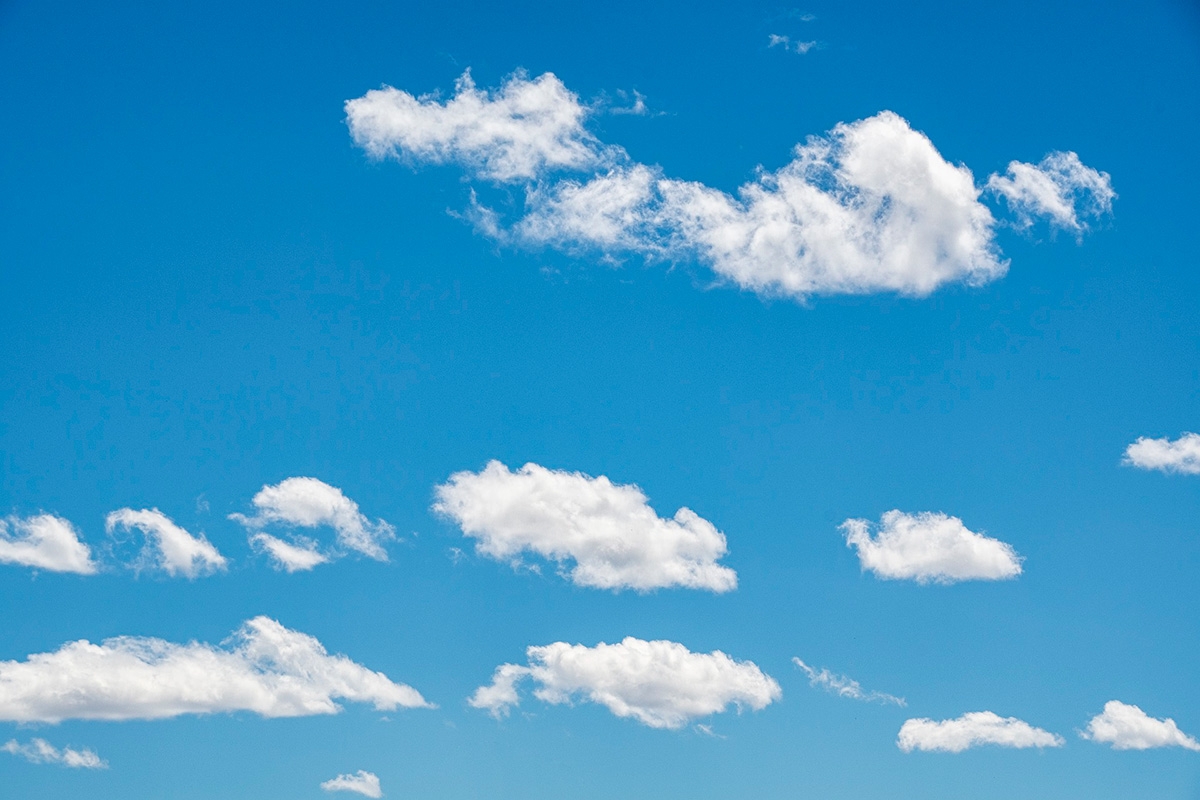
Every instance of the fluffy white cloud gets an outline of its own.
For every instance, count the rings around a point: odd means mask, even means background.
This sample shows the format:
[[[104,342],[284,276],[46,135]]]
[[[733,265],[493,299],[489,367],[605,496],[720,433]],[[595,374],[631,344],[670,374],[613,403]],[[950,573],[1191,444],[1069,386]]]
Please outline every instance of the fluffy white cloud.
[[[1154,438],[1140,437],[1126,448],[1124,459],[1125,464],[1145,469],[1151,469],[1184,474],[1200,474],[1200,433],[1183,433],[1178,439],[1173,441],[1166,438]]]
[[[109,765],[90,749],[76,750],[69,747],[59,750],[42,738],[33,738],[29,743],[24,744],[11,740],[0,746],[0,750],[19,757],[36,764],[56,764],[70,768],[105,769]]]
[[[897,746],[906,753],[914,750],[957,753],[980,745],[994,745],[1011,748],[1058,747],[1064,744],[1063,738],[1013,717],[1003,718],[989,711],[967,713],[956,719],[937,721],[927,718],[909,719],[902,726],[897,739]]]
[[[811,686],[822,689],[840,697],[870,702],[877,702],[894,704],[902,707],[906,706],[906,702],[903,698],[876,691],[864,691],[859,682],[844,675],[836,674],[825,668],[818,670],[808,665],[798,657],[793,657],[793,663],[808,676]]]
[[[1082,737],[1096,742],[1108,744],[1115,750],[1140,750],[1176,746],[1200,752],[1200,742],[1180,730],[1172,718],[1158,719],[1149,716],[1137,706],[1114,700],[1106,703],[1103,712],[1089,721],[1086,731],[1081,732]]]
[[[1080,234],[1088,228],[1082,217],[1100,217],[1111,213],[1113,201],[1116,197],[1109,174],[1084,166],[1075,152],[1052,152],[1037,164],[1014,161],[1009,164],[1005,175],[993,174],[987,182],[987,188],[1004,198],[1017,217],[1019,227],[1029,227],[1037,216],[1047,218],[1052,225]]]
[[[383,796],[380,781],[377,775],[360,769],[356,774],[343,774],[320,784],[321,788],[326,791],[347,791],[357,793],[370,798],[379,798]]]
[[[42,514],[26,518],[12,517],[0,520],[0,564],[12,564],[51,571],[84,574],[95,574],[98,566],[92,561],[90,548],[81,541],[77,532],[68,520],[49,514]]]
[[[184,714],[250,711],[265,717],[288,717],[337,713],[341,708],[336,701],[369,702],[380,710],[429,706],[419,693],[410,686],[399,684],[340,655],[329,655],[318,640],[261,615],[245,622],[224,647],[200,643],[177,644],[151,637],[116,637],[95,645],[85,640],[67,643],[56,651],[31,655],[24,661],[0,661],[0,721],[55,723],[65,719],[94,719],[111,720],[168,718]]]
[[[162,569],[172,576],[181,575],[192,578],[226,569],[227,560],[202,534],[194,535],[173,523],[169,518],[157,509],[144,509],[136,511],[130,508],[124,508],[107,514],[106,528],[110,534],[119,528],[140,530],[146,538],[146,544],[141,561],[143,565],[150,565]]]
[[[546,703],[565,704],[583,700],[603,705],[617,717],[632,718],[653,728],[679,729],[694,719],[724,711],[729,705],[760,710],[781,697],[780,686],[750,661],[735,661],[721,651],[695,654],[679,643],[664,640],[648,641],[628,637],[618,644],[599,644],[593,647],[562,642],[527,648],[528,665],[504,664],[497,668],[491,685],[480,687],[467,702],[500,717],[519,702],[515,684],[526,676],[538,684],[533,695]]]
[[[736,588],[736,572],[715,562],[727,553],[726,537],[710,523],[687,508],[680,508],[672,519],[661,519],[649,505],[646,495],[635,485],[614,484],[604,476],[593,478],[582,473],[552,470],[530,463],[515,472],[494,460],[478,473],[466,471],[452,474],[446,483],[437,487],[434,510],[454,520],[467,536],[476,538],[476,552],[492,558],[516,563],[523,553],[530,552],[561,564],[575,562],[566,574],[577,585],[618,590],[627,588],[643,591],[667,587],[686,587],[722,592]]]
[[[335,530],[337,545],[381,561],[389,560],[382,544],[395,537],[394,528],[382,519],[372,522],[360,512],[358,505],[337,488],[311,477],[291,477],[275,485],[265,485],[251,500],[257,511],[253,516],[232,513],[230,517],[255,532],[270,524],[310,528],[329,526]],[[259,533],[251,534],[251,543],[269,552],[280,567],[292,571],[311,568],[330,559],[330,554],[320,554],[312,540],[299,536],[290,544],[279,538]]]
[[[967,529],[960,519],[936,512],[911,514],[893,510],[882,515],[877,536],[872,538],[868,520],[850,518],[840,526],[846,535],[847,545],[856,549],[862,567],[885,579],[911,579],[921,583],[951,583],[967,580],[998,580],[1016,578],[1022,571],[1021,558],[1010,545]]]

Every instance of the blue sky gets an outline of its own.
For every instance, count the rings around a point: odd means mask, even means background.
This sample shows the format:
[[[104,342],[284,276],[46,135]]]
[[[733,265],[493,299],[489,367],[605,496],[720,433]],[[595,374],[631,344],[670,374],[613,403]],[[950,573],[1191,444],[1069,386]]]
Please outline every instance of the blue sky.
[[[0,745],[0,780],[13,797],[317,798],[335,776],[372,772],[386,797],[997,798],[1200,797],[1200,756],[1185,745],[1128,749],[1078,735],[1114,699],[1200,737],[1200,592],[1200,455],[1181,456],[1200,423],[1200,255],[1193,197],[1200,161],[1190,142],[1200,118],[1200,13],[1189,3],[870,4],[609,4],[589,10],[552,4],[77,6],[12,2],[0,5],[0,95],[8,112],[0,141],[0,507],[11,543],[42,513],[67,521],[89,549],[95,575],[0,563]],[[966,282],[957,267],[928,291],[880,289],[870,257],[854,291],[754,289],[659,197],[635,207],[651,219],[611,248],[560,228],[536,242],[519,231],[570,183],[650,164],[664,192],[688,180],[724,196],[790,163],[795,145],[889,110],[953,168],[964,164],[995,222],[980,229],[1006,273]],[[282,716],[246,708],[126,720],[18,718],[11,666],[77,641],[132,636],[234,653],[230,634],[261,615],[419,694],[436,708],[384,708],[340,696],[341,713]],[[675,511],[685,506],[724,535],[728,553],[704,557],[737,573],[735,590],[672,582],[647,555],[648,586],[587,584],[569,571],[586,557],[572,550],[561,570],[527,542],[571,527],[513,515],[492,520],[497,498],[471,506],[479,528],[431,508],[455,473],[481,474],[490,462],[541,465],[569,491],[609,491],[567,471],[640,487],[654,513],[602,519],[652,537],[676,535]],[[384,85],[444,105],[468,67],[480,92],[551,73],[580,109],[588,164],[504,180],[480,173],[490,146],[373,157],[356,143],[344,104]],[[529,646],[615,644],[626,638],[679,643],[697,658],[718,650],[775,682],[779,690],[722,688],[728,709],[664,728],[616,715],[577,684],[571,705],[540,701],[532,691],[565,673],[529,661]],[[866,569],[840,526],[896,510],[961,519],[963,541],[1022,558],[1016,577],[918,581]],[[1112,178],[1112,208],[1069,226],[1036,212],[1027,228],[987,179],[1059,151]],[[333,526],[243,525],[261,491],[295,477],[315,477],[358,506],[338,519],[379,535],[386,562],[339,541]],[[906,720],[947,721],[985,710],[1062,738],[1056,745],[905,752],[896,742]],[[122,509],[156,509],[226,560],[185,575],[105,516]],[[313,537],[331,562],[289,573],[247,538],[257,532]],[[468,703],[502,663],[528,670],[508,716]],[[906,706],[857,700],[815,687],[792,658],[905,700]],[[98,754],[107,769],[71,768],[22,751],[33,739]],[[520,567],[476,549],[502,540],[519,549]],[[1138,437],[1167,440],[1153,454],[1122,462]],[[488,235],[471,194],[509,227]],[[616,113],[642,97],[646,113]]]

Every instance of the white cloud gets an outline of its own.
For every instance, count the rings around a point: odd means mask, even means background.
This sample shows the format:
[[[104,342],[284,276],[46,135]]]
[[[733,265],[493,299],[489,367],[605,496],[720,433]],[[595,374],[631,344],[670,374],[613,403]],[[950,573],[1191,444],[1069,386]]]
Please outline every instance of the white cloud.
[[[326,791],[347,791],[357,793],[370,798],[379,798],[383,796],[379,778],[373,773],[361,769],[355,774],[343,774],[320,784],[321,788]]]
[[[906,702],[903,698],[876,691],[868,692],[862,689],[861,684],[845,675],[836,674],[825,668],[817,670],[808,665],[798,657],[793,657],[793,663],[808,676],[811,686],[821,689],[841,697],[869,702],[879,702],[887,704],[894,704],[902,707],[906,706]]]
[[[1109,174],[1084,166],[1075,152],[1051,152],[1037,165],[1015,161],[1009,164],[1005,175],[994,174],[989,177],[987,187],[1005,200],[1016,216],[1020,227],[1029,227],[1036,216],[1046,217],[1052,225],[1080,234],[1088,228],[1082,217],[1097,218],[1111,213],[1113,201],[1116,197]]]
[[[234,514],[228,515],[254,532],[272,524],[310,528],[329,526],[335,530],[337,545],[380,561],[389,560],[382,543],[395,538],[394,528],[382,519],[372,522],[360,512],[358,505],[337,488],[311,477],[290,477],[275,485],[265,485],[251,500],[257,510],[253,516]],[[290,571],[309,568],[329,560],[330,554],[319,554],[313,541],[298,536],[290,545],[279,538],[258,533],[250,537],[251,543],[264,549],[273,556],[279,566]]]
[[[122,636],[95,645],[83,639],[65,644],[56,651],[31,655],[24,661],[0,661],[0,721],[56,723],[65,719],[123,720],[168,718],[184,714],[248,711],[267,717],[289,717],[337,713],[341,708],[337,700],[371,703],[379,710],[429,706],[413,687],[399,684],[340,655],[330,656],[318,640],[261,615],[248,621],[221,647],[200,643],[176,644],[155,638]]]
[[[497,668],[491,685],[480,687],[467,702],[500,718],[519,702],[515,683],[528,676],[538,685],[533,695],[550,704],[569,704],[581,699],[602,705],[618,717],[634,719],[653,728],[679,729],[694,719],[725,711],[730,704],[759,711],[782,696],[779,685],[750,661],[737,662],[719,650],[707,654],[690,652],[683,645],[669,641],[646,641],[630,637],[617,644],[599,644],[593,647],[562,642],[527,648],[528,666],[505,664]]]
[[[848,519],[840,526],[846,535],[847,545],[856,549],[862,567],[885,579],[911,579],[923,584],[933,582],[945,584],[968,580],[1000,580],[1014,578],[1022,573],[1021,558],[1010,545],[967,529],[960,519],[942,513],[928,512],[913,514],[893,510],[883,514],[877,536],[872,539],[868,520]]]
[[[88,575],[97,572],[97,565],[92,561],[90,548],[79,539],[79,535],[70,522],[48,513],[25,518],[12,516],[7,519],[0,519],[0,564],[12,564],[56,572],[68,572]]]
[[[994,745],[1011,748],[1060,747],[1064,742],[1063,738],[1013,717],[1003,718],[989,711],[967,713],[956,719],[937,721],[927,718],[909,719],[901,726],[896,745],[906,753],[914,750],[957,753],[982,745]]]
[[[11,740],[0,746],[0,750],[19,757],[36,764],[56,764],[71,768],[96,769],[106,769],[109,765],[90,749],[76,750],[69,747],[59,750],[42,738],[33,738],[29,743],[24,744]]]
[[[784,50],[792,51],[802,55],[805,54],[817,46],[817,41],[802,41],[798,40],[794,42],[786,35],[769,34],[768,39],[768,47],[773,48],[773,47],[782,46]]]
[[[1172,718],[1158,719],[1149,716],[1137,706],[1113,700],[1106,703],[1103,712],[1090,720],[1086,731],[1081,732],[1081,737],[1100,743],[1109,744],[1115,750],[1141,750],[1176,746],[1200,752],[1200,742],[1180,730]]]
[[[160,568],[172,576],[182,575],[190,579],[225,569],[228,562],[202,534],[193,535],[175,524],[157,509],[144,509],[137,511],[130,508],[123,508],[108,514],[106,518],[106,529],[110,534],[117,528],[136,529],[142,532],[147,539],[141,562]]]
[[[1145,469],[1154,469],[1169,473],[1200,474],[1200,434],[1188,432],[1173,441],[1166,438],[1154,439],[1141,436],[1125,450],[1124,464]]]
[[[578,585],[616,590],[629,589],[644,591],[667,587],[686,587],[722,592],[736,588],[736,572],[716,562],[727,552],[725,536],[710,523],[686,508],[680,508],[670,520],[658,517],[642,491],[635,485],[614,484],[604,476],[593,478],[582,473],[552,470],[530,463],[514,472],[498,461],[491,461],[479,474],[466,471],[452,474],[446,483],[437,487],[434,510],[457,522],[466,536],[476,538],[476,552],[494,559],[516,563],[523,553],[533,553],[562,565],[567,577]],[[575,564],[567,570],[568,560]]]

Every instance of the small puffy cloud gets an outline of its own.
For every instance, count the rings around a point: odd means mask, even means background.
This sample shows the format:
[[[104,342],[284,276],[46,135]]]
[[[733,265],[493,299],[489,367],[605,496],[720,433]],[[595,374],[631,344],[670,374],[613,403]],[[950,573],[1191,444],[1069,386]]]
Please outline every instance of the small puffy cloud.
[[[97,565],[92,561],[90,548],[79,538],[78,533],[68,520],[49,514],[42,514],[24,518],[13,516],[0,520],[0,564],[11,564],[56,572],[64,572],[88,575],[97,573]]]
[[[594,478],[581,473],[547,469],[532,462],[514,472],[496,460],[477,473],[466,471],[452,474],[446,483],[436,487],[434,510],[458,523],[465,535],[476,539],[476,553],[516,564],[523,553],[532,553],[562,565],[565,575],[577,585],[616,590],[629,589],[644,591],[669,587],[682,587],[724,592],[736,588],[736,572],[716,562],[727,553],[726,538],[716,527],[687,508],[680,508],[671,519],[660,518],[648,503],[646,495],[635,485],[614,484],[604,476]]]
[[[798,657],[793,657],[793,663],[806,674],[812,687],[819,688],[841,697],[869,702],[878,702],[886,704],[893,704],[903,707],[907,705],[903,698],[876,691],[864,691],[859,682],[844,675],[836,674],[825,668],[818,670],[808,665]]]
[[[194,535],[173,523],[169,518],[157,509],[134,510],[130,508],[123,508],[106,515],[106,529],[111,534],[118,528],[139,530],[146,537],[146,545],[141,560],[142,564],[160,568],[172,576],[181,575],[191,578],[209,574],[226,568],[228,560],[201,534]]]
[[[1184,474],[1200,474],[1200,434],[1187,432],[1174,441],[1164,438],[1154,438],[1140,437],[1126,448],[1123,463],[1143,469]]]
[[[1142,750],[1166,747],[1180,747],[1200,752],[1200,742],[1180,730],[1172,718],[1158,719],[1149,716],[1139,707],[1114,700],[1106,703],[1103,712],[1090,720],[1086,730],[1080,733],[1083,738],[1106,744],[1117,750]]]
[[[383,795],[379,778],[373,773],[361,769],[355,774],[343,774],[319,784],[324,791],[345,791],[357,793],[370,798],[381,798]]]
[[[382,543],[395,538],[394,528],[382,519],[372,522],[360,512],[358,505],[337,488],[311,477],[292,477],[273,485],[265,485],[251,500],[257,511],[254,515],[231,514],[230,518],[239,522],[252,531],[251,544],[269,553],[280,567],[290,572],[313,567],[330,559],[330,554],[321,554],[313,541],[304,537],[295,537],[290,544],[277,537],[260,533],[263,527],[276,524],[293,527],[314,528],[328,526],[334,529],[338,546],[380,561],[389,560]]]
[[[1014,717],[1003,718],[989,711],[967,713],[956,719],[937,721],[927,718],[909,719],[901,726],[896,745],[905,752],[922,751],[958,753],[980,745],[993,745],[1012,748],[1059,747],[1065,743],[1062,737],[1031,725]]]
[[[550,704],[569,704],[579,700],[601,704],[618,717],[634,719],[652,728],[680,729],[692,720],[725,711],[730,706],[760,710],[781,697],[780,686],[750,661],[735,661],[719,650],[707,654],[691,652],[681,644],[664,640],[648,641],[628,637],[618,644],[600,644],[590,647],[562,642],[527,648],[528,665],[504,664],[497,668],[491,684],[479,688],[468,702],[474,707],[487,710],[498,718],[519,702],[515,684],[526,677],[538,684],[533,696]]]
[[[1083,218],[1098,218],[1112,213],[1112,201],[1116,198],[1109,174],[1085,166],[1075,152],[1052,152],[1037,164],[1012,161],[1004,175],[994,174],[989,177],[987,188],[1005,200],[1017,218],[1018,227],[1030,227],[1035,217],[1046,217],[1052,225],[1080,234],[1088,228]]]
[[[24,744],[11,740],[0,746],[0,750],[35,764],[55,764],[71,768],[94,769],[106,769],[109,765],[90,749],[76,750],[66,746],[61,751],[42,738],[33,738],[29,743]]]
[[[248,711],[267,717],[290,717],[337,713],[341,708],[337,700],[368,703],[381,710],[430,706],[415,689],[364,667],[340,655],[330,655],[316,638],[287,628],[262,615],[247,621],[222,647],[196,642],[177,644],[155,638],[126,636],[109,639],[97,644],[83,640],[67,643],[54,652],[33,654],[24,661],[0,661],[0,721],[56,723],[66,719],[120,720],[169,718],[185,714]]]
[[[856,549],[862,568],[886,579],[911,579],[923,584],[933,582],[946,584],[968,580],[1000,580],[1014,578],[1022,573],[1021,558],[1010,545],[967,529],[960,519],[938,512],[906,513],[894,509],[882,515],[876,537],[872,538],[868,520],[850,518],[840,526],[846,536],[847,545]]]

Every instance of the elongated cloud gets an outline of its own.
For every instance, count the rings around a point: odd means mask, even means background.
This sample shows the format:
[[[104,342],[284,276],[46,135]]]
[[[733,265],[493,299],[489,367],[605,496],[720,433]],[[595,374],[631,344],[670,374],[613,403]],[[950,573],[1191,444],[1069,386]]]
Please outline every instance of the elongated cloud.
[[[130,508],[124,508],[107,514],[106,527],[110,534],[118,528],[140,530],[146,538],[146,544],[141,561],[143,565],[149,565],[163,570],[172,576],[181,575],[192,578],[212,573],[226,568],[227,560],[202,534],[193,535],[173,522],[157,509],[144,509],[137,511]]]
[[[602,705],[618,717],[632,718],[652,728],[679,729],[694,719],[722,712],[732,705],[759,711],[782,696],[779,685],[750,661],[735,661],[720,650],[707,654],[691,652],[681,644],[664,640],[648,641],[628,637],[618,644],[600,644],[590,647],[562,642],[527,648],[528,665],[504,664],[497,668],[492,684],[479,688],[468,702],[474,707],[487,710],[498,718],[519,702],[516,684],[527,677],[538,684],[533,696],[550,704],[568,704],[581,700]]]
[[[1183,434],[1177,439],[1139,437],[1136,441],[1128,446],[1125,452],[1124,464],[1148,470],[1158,470],[1169,473],[1190,474],[1200,474],[1200,434],[1188,432]]]
[[[1080,733],[1083,738],[1110,745],[1114,750],[1142,750],[1167,747],[1180,747],[1200,752],[1200,741],[1182,732],[1172,718],[1157,719],[1149,716],[1139,707],[1114,700],[1106,703],[1102,712],[1091,719],[1085,731]]]
[[[716,527],[687,508],[680,508],[671,519],[660,518],[649,505],[646,495],[635,485],[614,484],[604,476],[593,478],[582,473],[553,470],[531,463],[514,472],[496,460],[477,473],[466,471],[452,474],[446,483],[435,488],[434,510],[458,523],[465,535],[476,539],[476,553],[516,564],[525,552],[559,563],[567,577],[578,585],[615,590],[630,589],[645,591],[668,587],[682,587],[724,592],[736,588],[736,572],[716,562],[727,553],[726,538]]]
[[[61,751],[42,738],[33,738],[29,743],[24,744],[11,740],[0,746],[0,750],[35,764],[54,764],[71,768],[94,769],[105,769],[109,766],[91,749],[76,750],[66,746]]]
[[[989,711],[967,713],[959,718],[941,721],[925,718],[909,719],[902,725],[896,744],[903,752],[922,751],[958,753],[977,746],[990,745],[1012,748],[1030,748],[1061,747],[1064,743],[1062,737],[1031,725],[1014,717],[1003,718]]]
[[[361,769],[355,774],[343,774],[321,783],[319,787],[326,791],[346,791],[360,794],[370,798],[381,798],[383,795],[379,778],[373,773]]]
[[[26,518],[12,517],[0,520],[0,564],[11,564],[56,572],[76,573],[86,575],[95,574],[98,566],[92,561],[90,548],[80,540],[78,533],[68,520],[49,514],[42,514]]]
[[[886,579],[909,579],[923,584],[933,582],[945,584],[968,580],[999,580],[1015,578],[1022,572],[1021,559],[1010,545],[967,529],[960,519],[942,513],[928,512],[913,514],[892,510],[882,515],[877,535],[872,539],[868,520],[850,519],[842,524],[848,546],[856,549],[862,568]]]
[[[54,652],[30,655],[25,661],[0,661],[0,721],[56,723],[66,719],[120,720],[169,718],[185,714],[248,711],[267,717],[290,717],[338,713],[340,700],[370,704],[381,710],[429,706],[414,688],[395,682],[340,655],[330,655],[316,638],[287,628],[263,615],[245,622],[224,647],[200,643],[176,644],[155,638],[124,636],[93,644],[85,640],[67,643]]]
[[[290,573],[311,570],[316,566],[331,561],[329,556],[321,552],[317,543],[311,539],[301,536],[292,536],[293,541],[289,542],[268,534],[259,532],[251,535],[249,540],[252,547],[267,553],[278,568]]]
[[[1111,214],[1113,201],[1116,197],[1109,174],[1084,166],[1075,152],[1056,152],[1048,155],[1038,164],[1011,161],[1004,176],[992,174],[986,187],[1005,199],[1015,214],[1021,227],[1030,227],[1035,217],[1046,217],[1052,225],[1078,233],[1088,229],[1084,218],[1098,218]]]
[[[816,670],[797,657],[791,660],[809,678],[810,686],[822,689],[837,696],[862,701],[897,705],[903,707],[907,705],[903,698],[876,691],[865,691],[859,682],[844,675],[836,674],[825,668]]]

